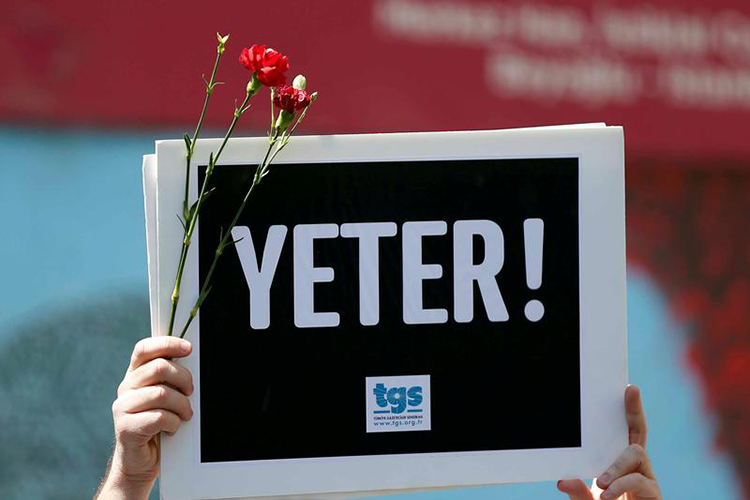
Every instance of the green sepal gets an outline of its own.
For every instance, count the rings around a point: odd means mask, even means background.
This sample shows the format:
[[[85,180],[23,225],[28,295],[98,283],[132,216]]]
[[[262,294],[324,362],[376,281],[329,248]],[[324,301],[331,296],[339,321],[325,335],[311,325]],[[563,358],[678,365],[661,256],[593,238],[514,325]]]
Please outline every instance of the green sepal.
[[[217,40],[219,43],[219,44],[223,45],[227,42],[230,35],[228,33],[227,35],[222,37],[218,31],[216,34]]]

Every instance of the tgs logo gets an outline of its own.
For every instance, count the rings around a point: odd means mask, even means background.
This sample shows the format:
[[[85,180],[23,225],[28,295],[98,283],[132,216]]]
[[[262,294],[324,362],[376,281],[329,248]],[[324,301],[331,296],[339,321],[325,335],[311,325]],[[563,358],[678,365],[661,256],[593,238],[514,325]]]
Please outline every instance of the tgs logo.
[[[430,375],[409,375],[407,376],[388,376],[366,377],[365,384],[366,414],[366,433],[413,431],[431,431],[431,406]]]
[[[383,383],[377,383],[373,390],[376,403],[379,408],[385,408],[390,406],[390,408],[385,410],[377,410],[373,413],[387,413],[400,414],[406,411],[409,413],[419,413],[423,411],[419,407],[423,401],[423,387],[418,385],[410,387],[393,387],[389,388]]]

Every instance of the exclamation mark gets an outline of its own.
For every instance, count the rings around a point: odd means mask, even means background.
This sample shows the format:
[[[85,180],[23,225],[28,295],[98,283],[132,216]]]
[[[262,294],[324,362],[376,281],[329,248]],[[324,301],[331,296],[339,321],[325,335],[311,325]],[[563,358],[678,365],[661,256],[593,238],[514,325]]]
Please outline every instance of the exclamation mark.
[[[542,219],[535,218],[524,220],[524,230],[526,277],[527,285],[531,290],[535,290],[539,289],[542,283],[542,269],[543,247],[544,223]],[[543,304],[538,300],[533,299],[526,304],[524,312],[526,317],[529,321],[536,322],[542,318],[545,310]]]

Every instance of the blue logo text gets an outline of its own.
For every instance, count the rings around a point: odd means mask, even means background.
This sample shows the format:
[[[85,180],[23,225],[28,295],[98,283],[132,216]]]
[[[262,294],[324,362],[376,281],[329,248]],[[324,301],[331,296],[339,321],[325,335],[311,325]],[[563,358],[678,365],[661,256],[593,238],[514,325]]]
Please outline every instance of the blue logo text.
[[[381,408],[391,407],[387,410],[377,411],[374,413],[389,413],[400,414],[408,410],[408,412],[421,412],[421,409],[413,408],[419,406],[423,403],[423,398],[422,394],[423,390],[422,386],[413,386],[407,389],[406,387],[395,387],[387,388],[384,383],[378,383],[373,390],[377,406]]]

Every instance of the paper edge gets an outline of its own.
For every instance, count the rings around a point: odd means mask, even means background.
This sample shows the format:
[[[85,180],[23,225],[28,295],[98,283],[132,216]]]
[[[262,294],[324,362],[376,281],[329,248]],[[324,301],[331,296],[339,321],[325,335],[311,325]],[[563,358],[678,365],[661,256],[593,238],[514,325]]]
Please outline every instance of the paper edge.
[[[157,329],[158,291],[158,267],[156,202],[156,154],[145,154],[143,158],[142,172],[143,180],[144,207],[146,234],[148,281],[150,316],[150,324],[152,335]]]

